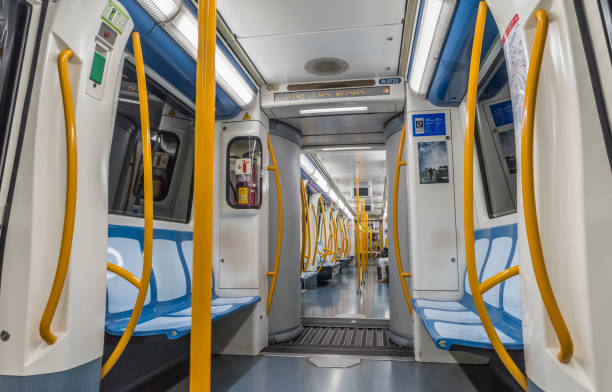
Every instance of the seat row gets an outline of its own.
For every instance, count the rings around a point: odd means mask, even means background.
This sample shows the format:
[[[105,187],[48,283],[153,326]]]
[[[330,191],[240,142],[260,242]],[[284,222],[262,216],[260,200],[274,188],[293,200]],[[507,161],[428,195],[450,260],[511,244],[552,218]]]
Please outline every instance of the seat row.
[[[460,346],[487,349],[493,348],[476,311],[466,272],[465,281],[465,293],[462,299],[455,301],[439,301],[423,299],[412,299],[414,308],[437,347],[443,350],[450,350],[455,346]],[[515,276],[500,283],[483,294],[483,298],[493,324],[504,346],[509,350],[518,350],[523,348],[519,278]],[[513,224],[475,231],[475,252],[478,277],[481,282],[510,267],[518,265],[517,244],[517,225]]]
[[[191,308],[193,249],[193,233],[186,231],[155,229],[153,235],[153,250],[151,280],[143,309],[133,336],[165,335],[170,339],[176,339],[191,332]],[[108,234],[108,261],[125,269],[136,276],[140,276],[143,264],[144,232],[143,227],[109,225]],[[134,305],[138,291],[135,287],[121,277],[109,271],[107,277],[106,333],[113,335],[121,335],[126,327]],[[211,309],[213,322],[236,312],[260,301],[260,296],[233,297],[219,297],[215,294],[213,277],[212,305]]]

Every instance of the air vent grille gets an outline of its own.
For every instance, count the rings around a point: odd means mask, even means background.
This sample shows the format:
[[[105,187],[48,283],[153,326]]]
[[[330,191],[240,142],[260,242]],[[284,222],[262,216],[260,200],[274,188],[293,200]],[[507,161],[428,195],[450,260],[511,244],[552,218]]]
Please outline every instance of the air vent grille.
[[[308,72],[315,75],[320,76],[331,76],[340,74],[348,70],[349,66],[348,62],[342,59],[333,57],[322,57],[320,58],[315,58],[310,60],[304,65],[304,69]]]

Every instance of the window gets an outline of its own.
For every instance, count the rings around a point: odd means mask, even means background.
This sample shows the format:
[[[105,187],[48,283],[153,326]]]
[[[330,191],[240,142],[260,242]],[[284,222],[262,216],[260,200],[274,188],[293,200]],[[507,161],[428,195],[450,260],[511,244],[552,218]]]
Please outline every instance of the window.
[[[148,77],[147,84],[151,134],[151,150],[153,173],[154,219],[187,223],[189,221],[192,198],[194,117],[193,110],[171,94],[154,80]],[[109,213],[143,218],[144,212],[144,187],[139,104],[138,98],[135,69],[132,63],[126,59],[118,103],[109,164]]]
[[[24,1],[18,1],[0,0],[0,109],[0,150],[1,174],[4,170],[4,166],[7,155],[7,151],[10,132],[20,76],[31,13],[31,5]]]
[[[232,208],[239,209],[259,209],[261,205],[262,160],[262,148],[260,138],[248,136],[233,138],[228,145],[227,149],[226,166],[226,201]]]
[[[504,57],[501,55],[489,71],[482,84],[479,88],[480,93],[477,108],[477,123],[475,141],[488,214],[489,218],[494,218],[514,213],[516,212],[516,196],[517,192],[516,167],[516,151],[513,112]]]

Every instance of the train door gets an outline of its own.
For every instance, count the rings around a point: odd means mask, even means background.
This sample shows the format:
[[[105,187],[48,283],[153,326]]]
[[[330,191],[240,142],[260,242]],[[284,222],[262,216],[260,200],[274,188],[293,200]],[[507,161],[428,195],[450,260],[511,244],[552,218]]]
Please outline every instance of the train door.
[[[65,390],[66,384],[53,381],[63,377],[76,390],[94,390],[98,386],[103,343],[106,268],[107,208],[107,173],[109,142],[122,54],[132,27],[132,21],[122,6],[107,0],[88,1],[66,0],[60,2],[12,0],[0,2],[0,91],[2,103],[1,126],[1,203],[2,214],[0,278],[0,385],[18,391],[28,387],[49,390]]]

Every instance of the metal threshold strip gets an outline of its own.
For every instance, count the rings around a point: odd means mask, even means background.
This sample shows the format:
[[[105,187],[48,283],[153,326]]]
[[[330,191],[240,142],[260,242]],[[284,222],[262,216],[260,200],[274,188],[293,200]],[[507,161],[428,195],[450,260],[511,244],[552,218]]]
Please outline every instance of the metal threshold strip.
[[[314,355],[318,354],[333,355],[348,355],[361,357],[414,358],[413,348],[400,347],[392,342],[389,337],[389,321],[378,319],[328,318],[303,318],[304,331],[296,338],[288,342],[271,345],[261,353],[265,355],[276,354],[285,354],[290,355],[301,354]]]

